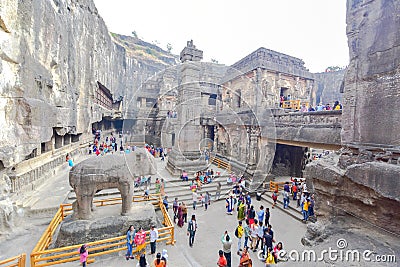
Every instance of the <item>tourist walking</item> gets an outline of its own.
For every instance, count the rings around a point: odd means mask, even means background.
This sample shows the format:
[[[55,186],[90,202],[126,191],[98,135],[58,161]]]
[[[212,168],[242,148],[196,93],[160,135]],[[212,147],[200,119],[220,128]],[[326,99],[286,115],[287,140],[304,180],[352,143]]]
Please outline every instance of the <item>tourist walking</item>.
[[[155,190],[156,188],[155,193],[158,194],[159,194],[161,189],[161,184],[158,177],[157,179],[156,177],[155,186]]]
[[[265,226],[269,226],[270,223],[269,222],[271,213],[270,215],[270,211],[269,208],[266,208],[265,215]]]
[[[167,212],[168,212],[169,205],[168,200],[168,196],[165,196],[163,200],[163,203],[165,207]]]
[[[227,265],[227,260],[222,250],[219,250],[219,258],[217,262],[217,266],[222,267],[227,267],[231,265]]]
[[[161,196],[164,196],[165,194],[165,183],[164,179],[161,179],[160,186],[160,190]]]
[[[158,231],[155,227],[156,226],[152,225],[149,233],[150,235],[150,240],[151,254],[155,254],[156,250],[156,243],[159,236]]]
[[[265,213],[263,205],[262,206],[261,204],[260,209],[257,213],[258,219],[259,222],[263,222],[264,221],[264,217]]]
[[[192,193],[193,206],[193,210],[197,209],[196,208],[198,196],[196,191],[195,189]]]
[[[85,244],[81,246],[79,250],[80,256],[80,263],[81,263],[83,267],[86,267],[87,257],[88,259],[88,254],[87,245]]]
[[[283,208],[285,209],[289,207],[289,201],[290,197],[289,196],[289,192],[285,190],[283,192]]]
[[[187,211],[187,207],[185,203],[183,202],[182,201],[182,206],[183,220],[186,224],[187,222],[187,216],[188,212]]]
[[[258,223],[257,219],[255,219],[253,224],[250,224],[251,228],[251,238],[252,240],[251,245],[251,249],[254,253],[256,250],[257,239],[258,227]]]
[[[226,200],[226,205],[227,213],[228,215],[232,215],[232,214],[234,207],[234,202],[232,194],[231,196],[229,196]]]
[[[165,266],[167,266],[168,258],[167,250],[165,249],[162,250],[161,259],[165,262]]]
[[[239,200],[238,202],[238,206],[237,210],[238,210],[237,218],[240,222],[241,221],[245,219],[245,213],[246,207],[244,203],[242,202],[244,201]]]
[[[189,246],[192,247],[193,247],[194,240],[196,231],[197,231],[198,226],[196,220],[195,215],[193,214],[190,221],[189,221],[187,230],[187,234],[189,237]]]
[[[182,209],[183,203],[181,203],[178,207],[178,213],[177,211],[178,221],[178,225],[179,227],[183,227],[184,223],[183,212],[183,207]]]
[[[204,198],[205,209],[206,211],[210,202],[210,196],[208,192],[206,192]]]
[[[222,250],[225,257],[227,261],[227,266],[230,267],[231,267],[231,251],[232,241],[227,231],[226,230],[224,234],[221,238],[221,241],[223,246]]]
[[[278,196],[278,190],[275,190],[272,195],[273,204],[272,207],[273,209],[276,204]]]
[[[139,261],[139,267],[147,267],[149,266],[146,259],[145,254],[146,253],[142,253],[140,256]]]
[[[254,223],[255,219],[256,213],[254,209],[254,206],[251,206],[249,210],[248,209],[247,214],[248,212],[247,217],[249,221],[250,225]]]
[[[134,244],[134,239],[136,232],[136,231],[133,225],[130,225],[128,230],[126,234],[127,246],[126,260],[130,260],[128,259],[133,258],[132,253],[132,248]]]
[[[258,246],[261,240],[261,250],[263,250],[264,246],[264,241],[263,239],[264,235],[264,231],[263,222],[261,221],[259,221],[259,223],[257,235],[257,241],[255,249],[257,250],[258,248]]]
[[[161,259],[161,253],[157,253],[156,258],[153,262],[154,266],[157,267],[165,267],[166,265],[165,266],[165,261]]]
[[[244,227],[244,239],[245,237],[244,243],[244,247],[247,247],[248,245],[248,241],[251,237],[251,229],[249,224],[249,220],[246,219],[246,225]]]
[[[178,209],[179,203],[178,205],[178,200],[177,196],[174,200],[173,205],[173,209],[174,217],[177,216]]]
[[[216,187],[215,201],[220,199],[221,188],[221,184],[218,180]]]
[[[141,226],[139,230],[135,235],[134,242],[137,248],[137,254],[136,256],[138,260],[140,256],[143,252],[144,252],[146,244],[145,242],[146,240],[146,234],[142,227]]]
[[[241,248],[241,240],[244,233],[244,230],[242,225],[242,221],[239,221],[235,231],[235,235],[238,239],[238,253]]]
[[[239,267],[251,267],[252,265],[252,261],[249,254],[248,249],[249,248],[245,247],[242,252],[242,253],[238,254],[240,255],[240,260]]]
[[[303,204],[303,211],[302,209],[303,217],[303,221],[306,222],[307,222],[309,215],[308,210],[309,212],[309,207],[310,203],[309,199],[305,199],[304,203]]]

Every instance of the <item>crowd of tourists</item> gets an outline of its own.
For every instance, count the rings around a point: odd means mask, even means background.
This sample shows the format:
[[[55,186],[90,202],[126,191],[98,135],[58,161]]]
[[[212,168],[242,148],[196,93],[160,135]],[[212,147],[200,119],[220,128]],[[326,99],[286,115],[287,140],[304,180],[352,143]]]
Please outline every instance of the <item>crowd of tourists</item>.
[[[143,267],[147,267],[151,265],[147,262],[145,248],[146,250],[146,242],[147,234],[141,226],[137,231],[134,226],[131,224],[126,234],[126,246],[127,244],[126,260],[137,258],[138,262],[138,266]],[[157,248],[156,243],[159,237],[158,231],[155,225],[151,225],[148,236],[149,241],[150,245],[150,255],[156,255],[152,262],[152,266],[161,267],[167,266],[168,257],[167,250],[163,248],[162,252],[157,253]]]
[[[308,107],[304,104],[302,104],[300,111],[301,112],[305,112],[322,111],[340,110],[342,110],[342,106],[339,101],[335,101],[334,105],[332,107],[328,102],[325,106],[321,103],[320,103],[315,107],[310,106]]]

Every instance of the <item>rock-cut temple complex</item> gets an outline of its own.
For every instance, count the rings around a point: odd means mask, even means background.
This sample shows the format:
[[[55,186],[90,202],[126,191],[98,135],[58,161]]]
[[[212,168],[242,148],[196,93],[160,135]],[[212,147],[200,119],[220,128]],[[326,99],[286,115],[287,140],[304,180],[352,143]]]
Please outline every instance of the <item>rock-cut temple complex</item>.
[[[238,61],[231,66],[203,61],[203,52],[193,40],[188,41],[179,55],[174,55],[154,45],[133,37],[110,33],[92,1],[27,1],[1,0],[0,9],[0,232],[7,232],[13,225],[13,218],[21,207],[18,198],[33,191],[53,177],[55,170],[64,164],[66,153],[73,156],[89,146],[97,129],[105,133],[123,133],[123,146],[141,146],[148,144],[164,148],[168,153],[166,168],[171,175],[180,175],[184,170],[190,174],[206,169],[214,158],[229,163],[231,171],[246,178],[246,190],[254,194],[265,183],[277,176],[306,177],[308,189],[318,198],[317,213],[328,220],[339,214],[344,215],[348,211],[371,224],[380,226],[391,233],[400,234],[400,130],[400,2],[395,0],[347,0],[347,32],[350,61],[346,70],[312,74],[301,59],[262,47],[247,55],[238,55]],[[342,104],[342,110],[303,112],[321,104],[333,106],[336,100]],[[313,152],[317,149],[333,151],[329,156],[313,162]]]

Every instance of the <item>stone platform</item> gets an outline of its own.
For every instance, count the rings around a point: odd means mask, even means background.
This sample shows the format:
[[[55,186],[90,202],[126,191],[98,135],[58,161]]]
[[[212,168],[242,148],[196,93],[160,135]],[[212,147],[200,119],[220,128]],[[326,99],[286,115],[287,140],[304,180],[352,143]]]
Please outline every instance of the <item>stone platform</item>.
[[[126,216],[121,216],[120,213],[121,205],[115,205],[102,207],[98,207],[93,213],[93,219],[89,220],[73,220],[72,216],[68,216],[61,224],[59,232],[54,239],[55,241],[52,247],[60,247],[86,243],[114,237],[124,235],[128,229],[130,225],[134,225],[135,229],[142,227],[145,230],[149,230],[152,224],[161,227],[161,217],[159,220],[157,217],[154,206],[150,203],[134,203],[130,213]]]

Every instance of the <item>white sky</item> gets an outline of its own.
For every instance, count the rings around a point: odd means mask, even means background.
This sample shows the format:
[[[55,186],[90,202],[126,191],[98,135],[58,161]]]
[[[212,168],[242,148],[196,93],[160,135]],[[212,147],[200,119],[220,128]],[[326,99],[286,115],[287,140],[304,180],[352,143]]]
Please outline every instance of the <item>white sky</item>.
[[[126,35],[130,35],[135,30],[139,37],[150,43],[157,40],[162,48],[166,49],[166,44],[171,42],[174,54],[179,54],[188,40],[193,39],[195,46],[204,51],[204,61],[209,61],[213,58],[224,64],[230,65],[244,57],[258,48],[263,47],[303,59],[307,68],[312,72],[323,72],[327,66],[348,66],[348,53],[345,18],[346,14],[346,0],[207,0],[198,1],[190,0],[150,0],[144,1],[122,0],[94,0],[100,14],[105,21],[110,31]]]

